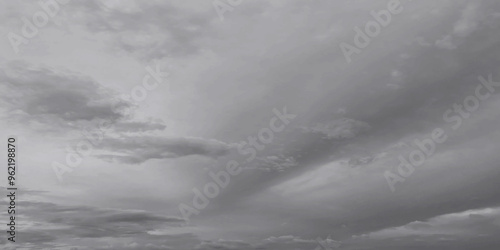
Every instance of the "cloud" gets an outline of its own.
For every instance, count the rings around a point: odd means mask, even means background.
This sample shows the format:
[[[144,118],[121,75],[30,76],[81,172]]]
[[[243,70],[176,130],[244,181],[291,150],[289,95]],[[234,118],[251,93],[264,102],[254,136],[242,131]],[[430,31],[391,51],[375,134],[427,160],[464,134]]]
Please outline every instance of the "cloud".
[[[7,116],[19,124],[29,125],[31,129],[37,130],[58,132],[87,127],[95,127],[97,123],[106,122],[113,125],[113,131],[118,133],[127,132],[143,132],[164,130],[166,126],[161,119],[138,120],[133,117],[132,110],[134,106],[132,102],[122,99],[118,93],[87,77],[71,72],[56,71],[46,67],[37,67],[27,63],[18,61],[13,61],[5,64],[0,72],[0,102]]]
[[[116,93],[106,88],[89,78],[73,74],[58,72],[47,68],[37,67],[21,62],[12,62],[4,65],[0,73],[1,92],[0,96],[3,107],[12,117],[24,122],[35,122],[46,127],[54,126],[61,127],[75,127],[79,124],[97,120],[113,122],[125,117],[122,111],[131,107],[130,104],[118,98]]]
[[[205,156],[215,158],[225,155],[234,147],[234,145],[212,139],[208,139],[188,137],[181,137],[175,138],[148,136],[124,136],[120,137],[108,137],[103,140],[102,147],[105,151],[110,151],[110,154],[103,154],[97,157],[102,159],[131,164],[139,164],[152,159],[169,159],[182,157],[186,156],[197,155]]]
[[[402,226],[385,229],[367,234],[360,237],[353,237],[348,244],[354,249],[361,247],[367,247],[363,249],[378,249],[377,247],[383,245],[385,249],[400,249],[397,247],[428,249],[496,249],[500,243],[496,236],[500,234],[500,208],[497,207],[493,208],[489,208],[473,210],[437,216],[424,221],[415,221]]]
[[[287,157],[282,154],[281,155],[275,156],[276,155],[258,158],[258,160],[255,165],[252,166],[256,168],[268,172],[274,171],[281,172],[294,167],[298,166],[298,164],[296,160],[292,157],[291,156]]]
[[[322,241],[315,240],[303,239],[300,237],[291,235],[282,236],[276,237],[273,236],[266,239],[262,242],[261,246],[265,249],[314,249],[319,246]]]
[[[371,128],[367,123],[360,121],[348,118],[341,118],[327,122],[317,123],[316,125],[306,129],[307,131],[324,134],[325,138],[332,139],[346,139],[353,138],[359,134],[367,131]]]
[[[461,19],[456,22],[453,29],[453,34],[460,37],[465,37],[471,34],[478,26],[478,22],[480,15],[479,8],[480,3],[476,2],[470,2],[463,11],[462,14]]]
[[[205,241],[199,244],[195,249],[198,250],[245,250],[256,249],[255,247],[248,243],[241,241],[236,241],[224,240],[220,239],[216,241]]]
[[[314,240],[305,240],[295,236],[289,235],[285,235],[287,236],[283,236],[275,237],[273,236],[266,239],[263,241],[266,241],[274,243],[291,243],[295,242],[306,243],[316,243],[316,241]]]
[[[86,206],[63,206],[52,203],[23,201],[25,213],[28,217],[35,221],[44,220],[47,224],[41,226],[44,227],[49,224],[59,225],[62,229],[70,229],[68,233],[80,237],[89,238],[112,237],[117,237],[124,236],[128,234],[142,234],[149,230],[152,230],[166,225],[173,226],[180,226],[185,220],[174,217],[167,217],[156,215],[143,211],[108,209]],[[51,229],[55,231],[60,229]]]
[[[69,246],[74,243],[71,239],[79,239],[79,242],[86,242],[87,246],[93,245],[89,242],[96,238],[109,239],[113,239],[143,237],[149,237],[145,232],[168,227],[181,227],[186,223],[183,219],[175,217],[168,217],[139,210],[132,210],[112,209],[89,206],[71,206],[63,205],[47,202],[39,202],[27,200],[22,200],[23,208],[23,212],[19,220],[24,222],[27,221],[31,223],[29,227],[23,226],[18,236],[18,247],[28,247],[32,246],[41,247],[45,246],[51,249],[59,249],[55,246]],[[5,204],[4,200],[0,203]]]
[[[170,56],[184,56],[194,54],[201,49],[196,42],[207,34],[211,23],[217,16],[212,13],[213,9],[197,10],[178,7],[175,2],[164,2],[154,1],[146,2],[124,1],[117,2],[87,1],[85,2],[74,3],[72,10],[77,22],[83,24],[91,33],[100,32],[111,36],[114,46],[111,48],[118,48],[147,61]]]
[[[442,237],[446,235],[449,237],[455,238],[489,236],[499,235],[500,231],[500,208],[486,208],[482,209],[470,210],[462,212],[442,215],[431,218],[425,221],[415,221],[402,226],[383,230],[369,234],[371,238],[403,237],[406,236],[426,236],[439,235]]]
[[[350,167],[357,167],[366,165],[371,163],[371,162],[376,158],[370,155],[365,155],[363,156],[355,156],[349,159],[347,163]]]
[[[189,231],[196,232],[196,227],[188,226],[182,218],[164,216],[141,210],[131,210],[104,208],[93,206],[70,206],[53,203],[28,200],[22,200],[23,212],[19,220],[23,222],[30,221],[31,227],[22,226],[23,230],[19,231],[17,246],[11,248],[3,238],[0,243],[4,249],[37,249],[41,248],[54,249],[70,249],[89,250],[112,249],[157,250],[162,249],[189,250],[193,249],[202,250],[254,250],[258,249],[265,250],[278,250],[304,246],[312,247],[318,244],[313,240],[305,240],[298,237],[291,236],[271,237],[253,244],[240,240],[202,240],[197,236]],[[178,234],[163,234],[153,235],[147,232],[176,230],[180,228],[185,232]],[[6,201],[0,201],[0,205],[6,205]]]
[[[461,18],[455,23],[453,29],[451,33],[446,35],[441,39],[436,42],[436,46],[440,48],[449,49],[455,49],[458,47],[458,43],[462,41],[458,39],[467,37],[477,29],[480,21],[480,11],[479,11],[481,3],[477,2],[469,2],[465,8],[462,12]]]
[[[126,121],[120,122],[115,124],[114,129],[118,132],[142,132],[159,130],[163,130],[167,127],[164,123],[163,121],[150,119],[151,120],[145,121]]]

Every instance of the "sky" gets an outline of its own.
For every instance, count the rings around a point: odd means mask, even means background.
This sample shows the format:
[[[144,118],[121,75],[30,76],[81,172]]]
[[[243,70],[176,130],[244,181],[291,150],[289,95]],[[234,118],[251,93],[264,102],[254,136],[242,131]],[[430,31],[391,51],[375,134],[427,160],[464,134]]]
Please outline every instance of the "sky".
[[[17,157],[16,242],[9,242],[7,232],[0,240],[3,249],[51,249],[66,250],[119,249],[225,250],[404,249],[497,249],[500,245],[499,142],[500,102],[500,4],[495,0],[309,0],[196,0],[140,1],[122,0],[80,1],[74,0],[0,1],[0,108],[3,161],[7,161],[7,137],[16,137]],[[2,170],[2,222],[8,222],[7,170]]]

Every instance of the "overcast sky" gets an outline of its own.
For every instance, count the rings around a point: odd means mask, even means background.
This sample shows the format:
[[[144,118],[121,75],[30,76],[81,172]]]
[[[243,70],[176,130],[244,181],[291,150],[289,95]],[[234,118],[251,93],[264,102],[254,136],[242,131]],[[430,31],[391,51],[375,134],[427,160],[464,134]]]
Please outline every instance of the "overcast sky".
[[[167,249],[178,250],[319,249],[328,237],[341,245],[339,249],[440,249],[497,249],[500,245],[500,143],[500,82],[500,3],[496,0],[373,0],[265,0],[219,1],[206,0],[132,1],[127,0],[71,1],[48,6],[48,15],[37,1],[1,1],[0,16],[0,129],[4,145],[9,135],[18,137],[18,238],[13,245],[2,235],[0,242],[7,249]],[[390,13],[390,20],[365,42],[356,30],[378,21],[372,13]],[[209,203],[201,209],[192,200],[200,201],[198,189]],[[206,185],[219,189],[213,197],[206,197]],[[218,176],[227,183],[217,184],[212,176]],[[2,221],[7,220],[7,209],[1,210]],[[238,166],[229,175],[228,163]],[[5,191],[5,169],[0,188]],[[402,168],[401,159],[413,166]],[[1,199],[2,207],[7,207],[7,198]]]

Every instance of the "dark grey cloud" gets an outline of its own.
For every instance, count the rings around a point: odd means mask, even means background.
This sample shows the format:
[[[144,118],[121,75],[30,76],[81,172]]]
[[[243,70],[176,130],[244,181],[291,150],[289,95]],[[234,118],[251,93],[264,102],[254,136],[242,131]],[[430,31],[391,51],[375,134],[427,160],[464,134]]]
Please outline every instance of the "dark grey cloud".
[[[62,127],[75,127],[79,124],[99,120],[114,122],[125,117],[123,110],[130,108],[131,104],[119,99],[117,93],[105,88],[90,78],[65,72],[59,72],[46,68],[38,67],[22,62],[10,62],[4,66],[0,73],[0,82],[2,90],[0,102],[4,103],[3,107],[13,117],[23,122],[31,123],[36,122],[42,125]]]
[[[161,243],[159,239],[148,234],[149,231],[167,228],[175,228],[182,227],[186,224],[183,219],[175,217],[170,217],[154,214],[145,211],[112,209],[89,206],[69,206],[46,202],[22,200],[19,204],[23,206],[23,212],[18,219],[18,222],[23,223],[19,227],[17,239],[18,245],[30,249],[39,249],[36,247],[48,247],[71,246],[72,239],[89,240],[96,239],[145,238],[151,237]],[[86,249],[91,245],[89,241],[82,249]],[[130,249],[146,249],[139,246]],[[0,244],[7,244],[3,240]],[[168,248],[157,248],[160,249],[170,249]],[[7,204],[2,201],[1,204]]]
[[[135,104],[121,98],[119,93],[103,86],[92,79],[73,72],[58,71],[45,67],[39,67],[20,61],[12,61],[5,64],[0,72],[0,100],[3,109],[10,118],[10,122],[15,121],[29,126],[33,129],[58,132],[87,127],[95,127],[104,121],[113,127],[114,132],[137,132],[160,131],[166,128],[164,122],[158,119],[140,120],[135,120],[131,113]]]
[[[71,206],[63,206],[51,203],[23,201],[25,212],[25,216],[31,217],[31,219],[41,219],[48,223],[50,223],[70,229],[68,233],[72,234],[79,237],[88,238],[113,237],[118,237],[125,236],[129,234],[145,234],[147,231],[156,229],[165,226],[171,226],[175,227],[180,226],[184,223],[184,220],[176,217],[167,217],[156,215],[143,211],[136,211],[112,209],[106,209],[95,207]]]
[[[278,237],[271,237],[254,244],[237,240],[202,240],[193,233],[152,234],[151,231],[186,227],[187,225],[183,219],[175,217],[168,217],[144,211],[102,208],[93,206],[70,206],[47,202],[22,200],[23,210],[22,219],[24,224],[19,231],[17,246],[10,246],[3,238],[0,242],[4,249],[15,249],[15,247],[23,247],[23,249],[40,249],[44,248],[57,249],[120,249],[143,250],[171,249],[180,250],[212,250],[216,249],[225,250],[274,250],[289,249],[289,247],[314,246],[315,241],[286,236]],[[3,200],[0,204],[7,205]],[[104,240],[107,244],[103,245]]]

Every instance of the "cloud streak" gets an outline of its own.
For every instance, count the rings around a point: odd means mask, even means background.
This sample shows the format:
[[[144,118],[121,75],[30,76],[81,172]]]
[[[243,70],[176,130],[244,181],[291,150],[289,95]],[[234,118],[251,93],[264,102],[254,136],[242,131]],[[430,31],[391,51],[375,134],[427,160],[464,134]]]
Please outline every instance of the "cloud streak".
[[[214,158],[220,157],[226,155],[235,145],[222,142],[213,139],[191,138],[173,137],[137,136],[125,136],[118,138],[109,137],[104,139],[102,146],[103,150],[117,153],[115,154],[102,154],[97,157],[108,160],[115,160],[122,163],[135,164],[139,164],[152,159],[172,159],[181,157],[199,155]]]

